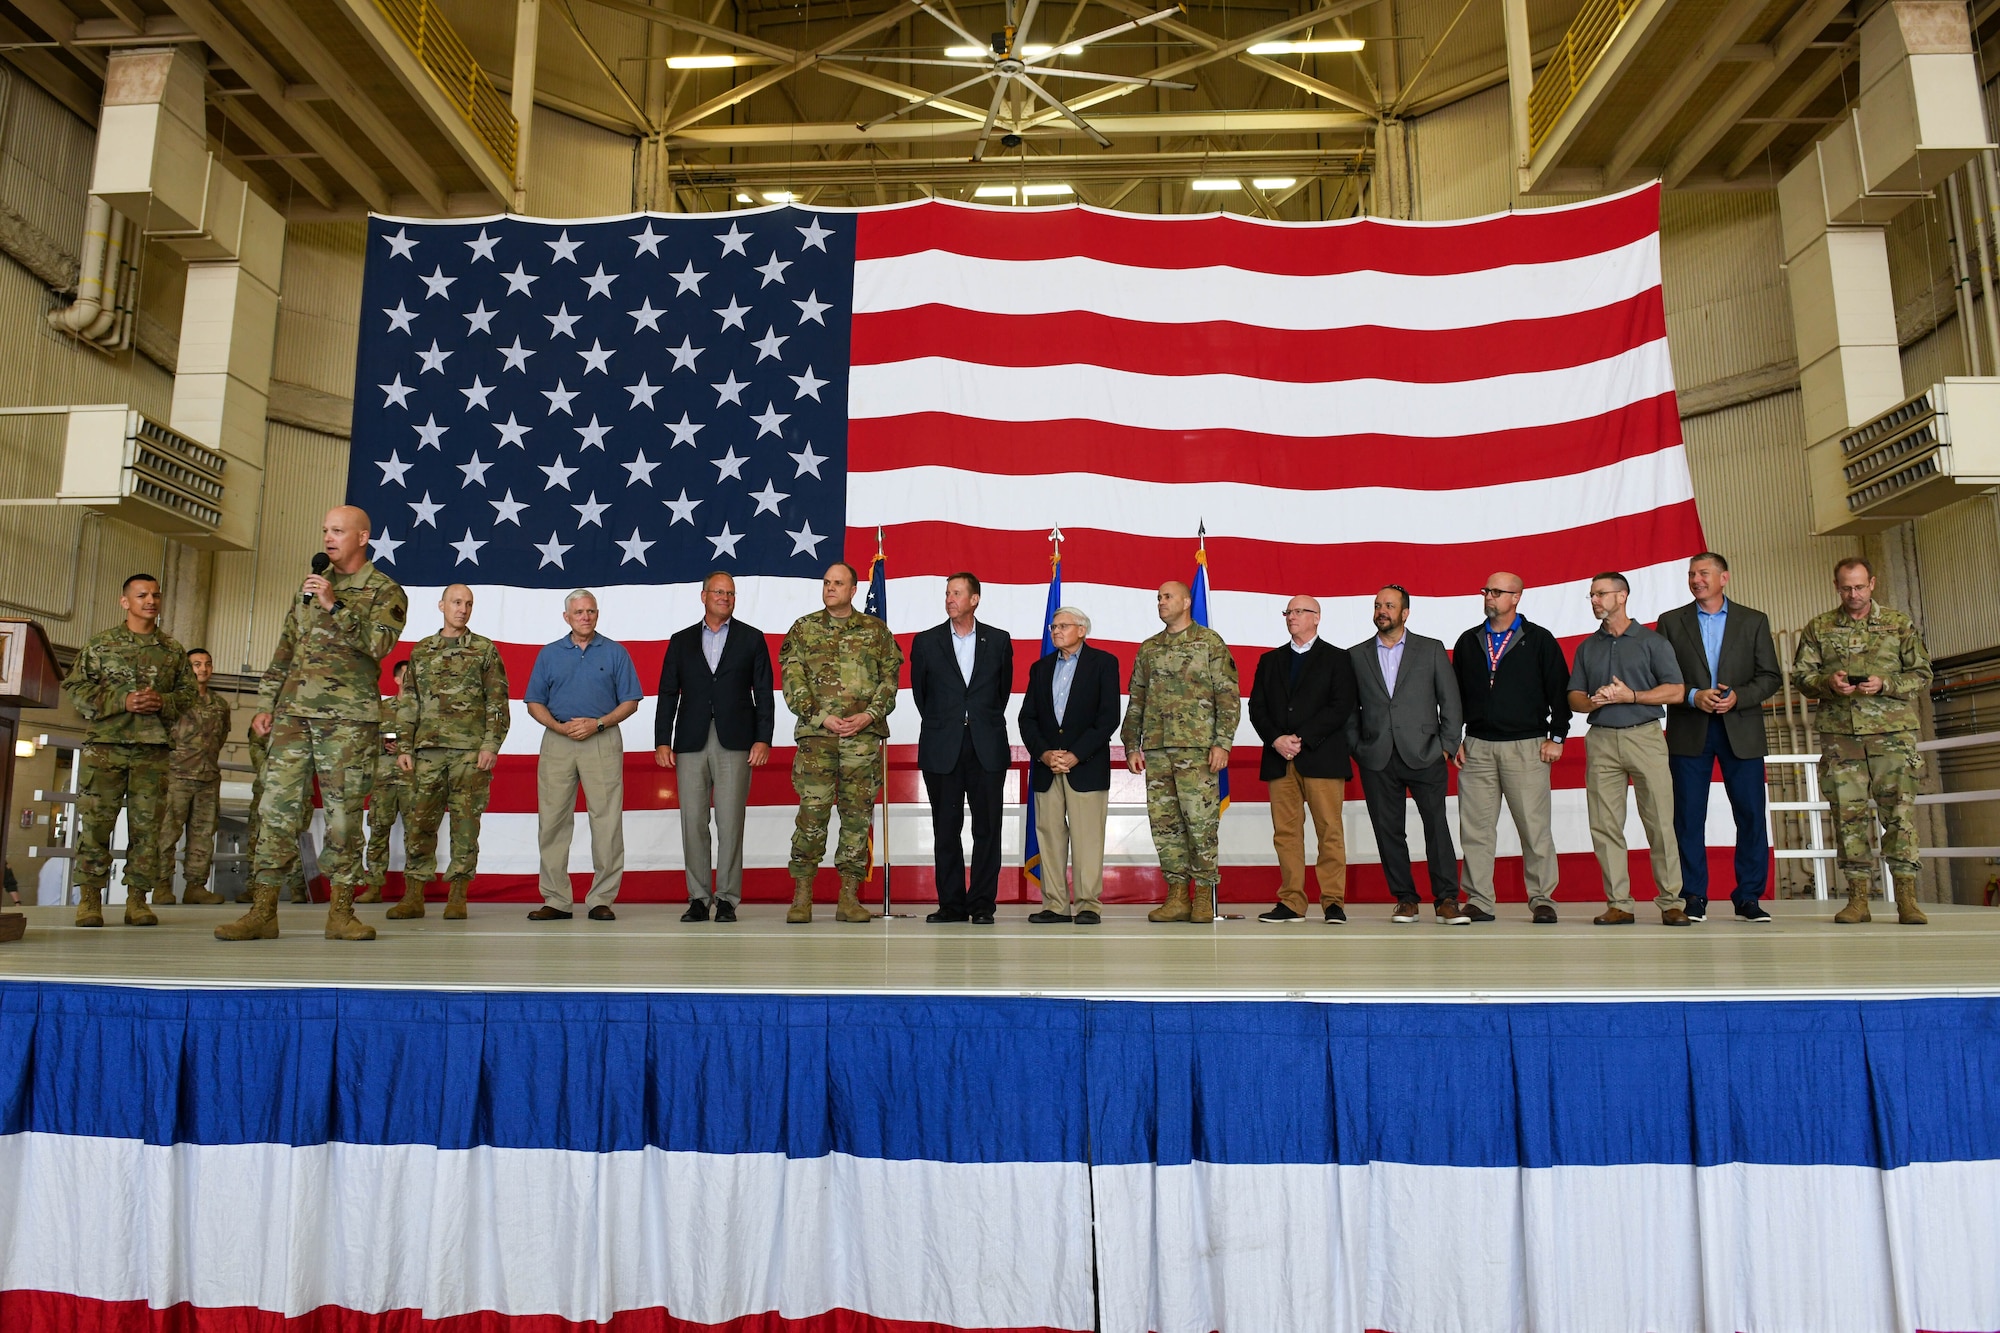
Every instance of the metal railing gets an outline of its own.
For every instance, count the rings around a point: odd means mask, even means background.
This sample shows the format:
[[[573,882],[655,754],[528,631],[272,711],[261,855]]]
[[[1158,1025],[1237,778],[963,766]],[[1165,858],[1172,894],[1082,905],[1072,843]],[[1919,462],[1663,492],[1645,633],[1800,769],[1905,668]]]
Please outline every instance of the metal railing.
[[[1537,151],[1571,103],[1628,18],[1637,8],[1640,0],[1587,0],[1534,82],[1528,98],[1529,152]]]
[[[376,8],[384,15],[507,173],[511,175],[515,167],[519,128],[508,100],[499,93],[457,33],[431,0],[375,0]]]

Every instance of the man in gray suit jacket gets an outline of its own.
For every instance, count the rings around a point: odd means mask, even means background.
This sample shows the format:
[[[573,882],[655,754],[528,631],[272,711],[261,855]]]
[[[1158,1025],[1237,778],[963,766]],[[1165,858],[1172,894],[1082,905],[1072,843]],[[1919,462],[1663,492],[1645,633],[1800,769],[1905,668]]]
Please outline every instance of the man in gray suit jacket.
[[[1378,591],[1372,615],[1378,634],[1349,649],[1359,691],[1359,709],[1350,727],[1350,749],[1357,764],[1385,878],[1396,901],[1392,920],[1405,924],[1419,919],[1418,893],[1413,880],[1406,830],[1406,799],[1414,798],[1423,827],[1435,914],[1439,924],[1466,925],[1470,920],[1460,908],[1457,857],[1446,813],[1450,758],[1458,752],[1462,736],[1461,702],[1451,663],[1441,641],[1406,632],[1411,602],[1405,588],[1391,584]]]
[[[1693,922],[1706,920],[1708,889],[1705,830],[1712,778],[1718,763],[1736,826],[1732,901],[1737,918],[1755,924],[1771,920],[1759,903],[1768,883],[1770,858],[1763,759],[1769,749],[1760,705],[1782,687],[1782,675],[1767,616],[1725,595],[1730,576],[1726,558],[1710,551],[1692,557],[1687,574],[1693,602],[1660,615],[1657,631],[1673,647],[1686,687],[1681,700],[1667,706],[1666,739],[1675,797],[1674,823],[1683,876],[1684,911]]]

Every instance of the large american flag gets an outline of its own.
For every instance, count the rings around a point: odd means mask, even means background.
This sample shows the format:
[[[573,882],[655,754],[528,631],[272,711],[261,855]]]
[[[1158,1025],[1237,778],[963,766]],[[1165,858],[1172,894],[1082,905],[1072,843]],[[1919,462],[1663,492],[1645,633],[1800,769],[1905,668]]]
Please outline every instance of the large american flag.
[[[1660,286],[1657,187],[1592,203],[1436,225],[1366,220],[1306,224],[929,203],[851,211],[795,208],[589,220],[371,221],[348,495],[374,517],[376,562],[411,590],[410,640],[433,631],[440,589],[464,581],[478,594],[473,627],[501,642],[518,702],[481,866],[504,888],[534,869],[532,758],[540,733],[518,705],[537,648],[561,634],[560,601],[570,587],[595,589],[605,632],[630,647],[649,691],[670,633],[696,618],[698,581],[712,568],[737,576],[740,617],[776,638],[817,604],[820,571],[838,557],[865,568],[881,533],[899,636],[941,620],[943,577],[968,568],[985,580],[981,617],[1014,633],[1018,691],[1040,636],[1053,527],[1064,532],[1065,598],[1093,616],[1093,641],[1124,660],[1157,627],[1151,590],[1168,578],[1192,578],[1196,529],[1207,529],[1212,625],[1235,647],[1246,690],[1259,652],[1281,641],[1284,599],[1303,591],[1326,604],[1322,635],[1341,645],[1365,638],[1373,591],[1393,580],[1414,594],[1413,629],[1450,641],[1481,616],[1477,588],[1497,568],[1525,578],[1524,612],[1571,643],[1593,627],[1582,589],[1597,570],[1624,569],[1643,620],[1682,599],[1682,562],[1703,545],[1675,407]],[[680,858],[671,777],[653,768],[651,699],[627,725],[628,864],[671,895]],[[790,797],[782,762],[758,776],[749,864],[780,866]],[[1236,782],[1237,860],[1268,859],[1268,827],[1256,832],[1255,738],[1243,725]],[[917,718],[907,704],[893,718],[896,744],[913,742]],[[1366,859],[1365,820],[1349,842]],[[791,721],[780,708],[780,760]]]

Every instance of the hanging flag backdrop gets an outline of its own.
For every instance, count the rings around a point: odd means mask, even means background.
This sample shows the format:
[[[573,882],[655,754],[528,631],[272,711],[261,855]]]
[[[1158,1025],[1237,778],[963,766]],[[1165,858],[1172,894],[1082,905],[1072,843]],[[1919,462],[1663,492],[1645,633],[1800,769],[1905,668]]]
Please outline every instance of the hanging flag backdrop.
[[[574,586],[597,590],[604,632],[630,646],[649,690],[670,633],[698,615],[697,582],[712,568],[736,575],[741,619],[776,638],[817,605],[820,572],[837,557],[865,566],[879,530],[895,569],[892,628],[904,636],[942,618],[943,577],[968,568],[985,582],[980,616],[1016,636],[1015,690],[1023,685],[1044,600],[1050,526],[1065,530],[1069,599],[1094,619],[1093,641],[1123,660],[1157,627],[1152,589],[1187,572],[1187,543],[1204,521],[1220,580],[1206,591],[1210,624],[1233,646],[1247,684],[1258,652],[1281,641],[1283,600],[1308,591],[1326,606],[1321,634],[1341,644],[1366,637],[1371,593],[1392,579],[1413,589],[1413,629],[1449,640],[1481,615],[1477,590],[1495,567],[1525,578],[1524,612],[1571,643],[1593,627],[1582,589],[1598,569],[1626,570],[1642,619],[1681,599],[1681,562],[1703,545],[1680,435],[1661,302],[1656,186],[1586,204],[1444,224],[1280,224],[1233,217],[1151,218],[1089,210],[988,208],[935,201],[850,212],[783,207],[714,216],[370,222],[348,495],[375,518],[375,559],[412,592],[411,641],[434,630],[440,589],[461,580],[478,594],[473,626],[501,643],[518,705],[537,647],[561,635],[560,600]],[[496,781],[481,871],[533,873],[536,727],[519,717]],[[631,869],[677,867],[679,837],[643,824],[671,816],[671,787],[648,773],[652,699],[626,725]],[[758,805],[785,806],[790,717],[780,710],[777,761],[752,789]],[[753,811],[749,864],[782,862],[782,831],[770,856]],[[915,740],[908,706],[891,718],[897,744]]]

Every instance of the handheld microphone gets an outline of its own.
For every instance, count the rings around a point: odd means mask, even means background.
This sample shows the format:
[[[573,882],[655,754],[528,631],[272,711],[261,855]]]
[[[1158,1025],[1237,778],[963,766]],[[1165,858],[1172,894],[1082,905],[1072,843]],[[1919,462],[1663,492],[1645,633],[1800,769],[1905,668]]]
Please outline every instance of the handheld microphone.
[[[331,564],[331,558],[322,551],[314,554],[311,561],[311,572],[315,575],[323,575]],[[311,594],[302,594],[301,605],[310,604],[314,599]]]

